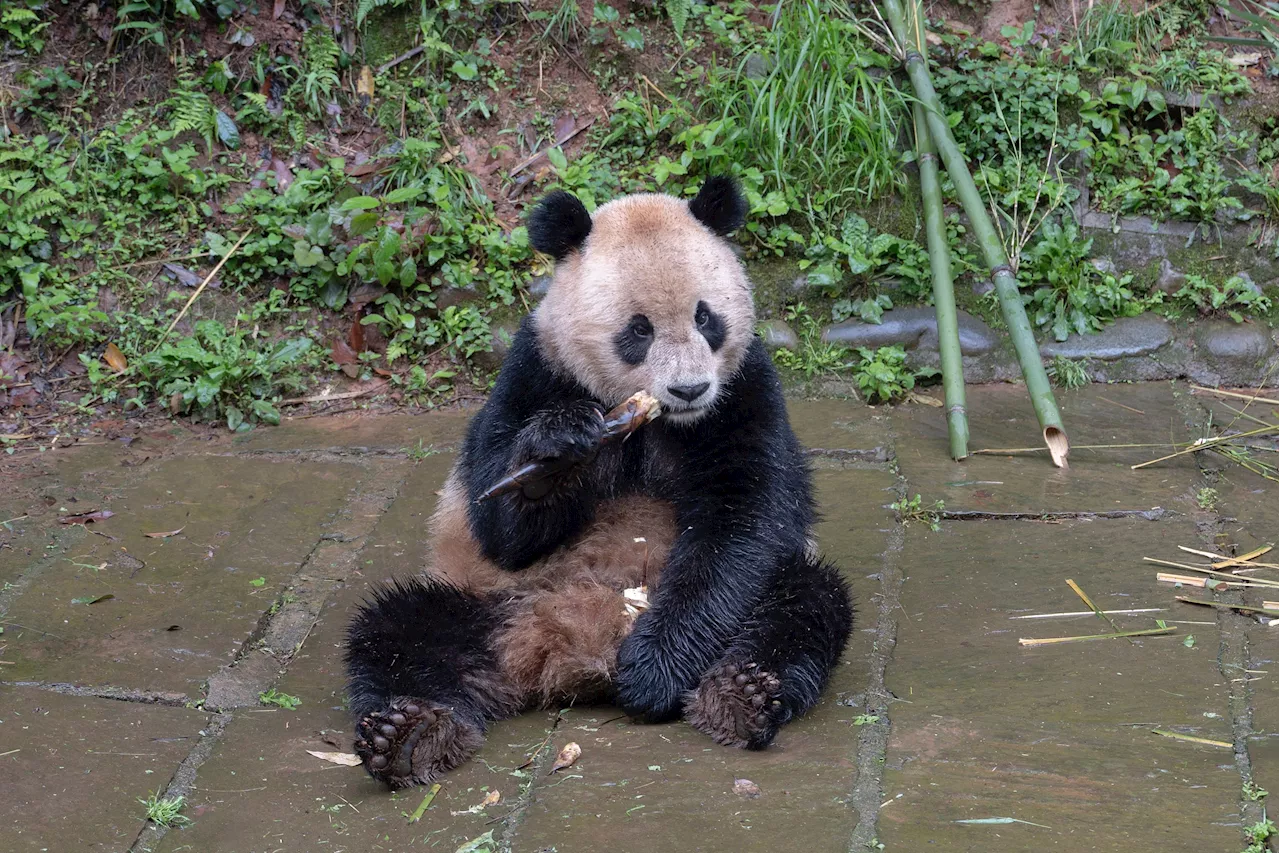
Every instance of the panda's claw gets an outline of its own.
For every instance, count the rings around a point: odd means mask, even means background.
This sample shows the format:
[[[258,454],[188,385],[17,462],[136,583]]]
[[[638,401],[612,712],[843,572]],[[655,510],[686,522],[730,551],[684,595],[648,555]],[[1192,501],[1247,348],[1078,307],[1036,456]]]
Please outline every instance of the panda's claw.
[[[755,662],[741,664],[726,662],[715,667],[706,674],[686,704],[685,714],[689,723],[721,744],[750,749],[762,749],[771,743],[778,729],[785,720],[785,711],[781,697],[781,682],[773,673],[761,669]]]
[[[386,711],[366,716],[358,723],[355,750],[370,775],[394,788],[426,783],[470,757],[483,741],[483,734],[479,726],[455,716],[447,708],[418,700],[396,699]]]

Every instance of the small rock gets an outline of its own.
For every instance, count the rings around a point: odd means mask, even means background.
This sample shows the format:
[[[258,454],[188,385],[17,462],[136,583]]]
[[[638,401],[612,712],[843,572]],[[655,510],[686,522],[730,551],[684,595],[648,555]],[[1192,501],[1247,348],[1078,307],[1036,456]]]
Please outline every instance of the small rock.
[[[769,70],[769,63],[758,53],[753,52],[746,59],[743,65],[743,73],[747,79],[760,80],[768,76]]]
[[[1116,276],[1119,275],[1116,265],[1111,258],[1103,256],[1090,260],[1091,265],[1100,273]]]
[[[1166,258],[1161,260],[1159,276],[1156,285],[1158,290],[1171,295],[1181,289],[1186,281],[1186,275],[1178,271]]]
[[[492,329],[492,346],[491,351],[478,353],[472,357],[477,366],[487,370],[498,370],[509,351],[518,327],[510,323],[496,324]]]
[[[798,348],[799,343],[797,334],[784,322],[780,320],[771,320],[762,325],[759,332],[767,350],[773,352],[782,349],[794,351]]]
[[[975,295],[983,296],[995,290],[995,286],[993,282],[989,280],[982,280],[972,284],[972,290]]]
[[[434,295],[437,312],[441,312],[448,308],[462,305],[473,302],[479,299],[480,295],[474,285],[469,285],[462,287],[447,287],[437,291]]]
[[[1258,362],[1275,350],[1265,326],[1257,323],[1238,324],[1224,320],[1212,320],[1199,323],[1196,329],[1196,337],[1199,344],[1214,358],[1251,363]]]
[[[751,780],[743,778],[735,779],[733,787],[734,793],[749,799],[754,799],[760,797],[762,792],[759,786]]]
[[[1172,338],[1172,331],[1167,321],[1155,314],[1145,314],[1134,317],[1121,318],[1097,333],[1086,335],[1071,334],[1064,342],[1050,341],[1041,345],[1040,350],[1045,357],[1062,356],[1068,358],[1088,358],[1111,360],[1153,352],[1168,343]]]
[[[912,306],[892,310],[885,313],[881,324],[869,324],[856,319],[829,326],[823,332],[823,341],[850,347],[879,347],[897,344],[905,348],[938,351],[938,340],[935,309],[927,306]],[[980,320],[964,312],[958,312],[958,330],[962,354],[972,356],[989,352],[997,346],[998,340],[994,333]]]
[[[552,279],[550,275],[542,275],[534,278],[528,283],[528,290],[531,295],[539,299],[545,297],[549,289]]]

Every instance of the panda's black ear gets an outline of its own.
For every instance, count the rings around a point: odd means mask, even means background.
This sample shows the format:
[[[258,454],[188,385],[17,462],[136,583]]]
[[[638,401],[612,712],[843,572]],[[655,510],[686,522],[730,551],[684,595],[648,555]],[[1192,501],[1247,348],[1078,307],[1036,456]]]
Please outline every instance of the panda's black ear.
[[[744,224],[747,211],[747,204],[736,183],[732,178],[724,176],[709,177],[689,205],[691,214],[699,221],[720,236],[727,236]]]
[[[537,251],[551,256],[560,261],[571,252],[580,248],[592,229],[591,217],[582,202],[568,192],[557,190],[544,197],[535,208],[530,218],[528,229],[530,243]]]

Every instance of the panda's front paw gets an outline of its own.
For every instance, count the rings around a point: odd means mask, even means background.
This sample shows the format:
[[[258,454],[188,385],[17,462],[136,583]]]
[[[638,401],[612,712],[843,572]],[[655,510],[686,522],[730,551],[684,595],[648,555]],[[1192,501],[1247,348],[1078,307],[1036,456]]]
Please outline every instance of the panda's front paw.
[[[568,468],[592,461],[599,449],[604,430],[604,413],[600,406],[590,401],[583,400],[556,406],[539,412],[530,419],[517,435],[514,461],[518,467],[531,462],[549,463],[554,467]]]
[[[693,685],[686,682],[653,641],[637,633],[632,633],[619,648],[616,684],[617,702],[628,715],[645,722],[654,723],[670,721],[681,716],[683,697]]]

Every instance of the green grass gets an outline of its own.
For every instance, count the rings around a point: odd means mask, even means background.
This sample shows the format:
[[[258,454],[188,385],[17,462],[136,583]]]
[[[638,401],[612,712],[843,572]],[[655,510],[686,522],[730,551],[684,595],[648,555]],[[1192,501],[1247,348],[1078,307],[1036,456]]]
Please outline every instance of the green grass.
[[[259,694],[259,700],[262,705],[281,707],[286,710],[296,710],[301,704],[302,699],[288,694],[278,692],[275,688],[273,688]]]
[[[837,222],[843,213],[900,186],[898,133],[905,115],[903,99],[886,76],[873,76],[872,69],[889,69],[892,61],[873,50],[846,6],[827,0],[801,0],[783,6],[778,21],[759,50],[768,69],[763,77],[754,76],[760,57],[745,52],[736,70],[710,67],[702,105],[704,114],[730,122],[740,131],[730,147],[731,156],[744,166],[759,168],[772,190],[789,190],[803,202],[802,211],[810,215],[826,213]]]
[[[1055,356],[1052,362],[1047,369],[1048,375],[1059,387],[1069,390],[1079,388],[1090,384],[1092,380],[1088,371],[1084,364],[1062,356]]]
[[[168,798],[162,797],[159,791],[151,794],[145,799],[139,798],[138,802],[144,805],[147,820],[161,827],[169,827],[189,823],[189,819],[180,814],[185,805],[185,797],[179,796]]]

